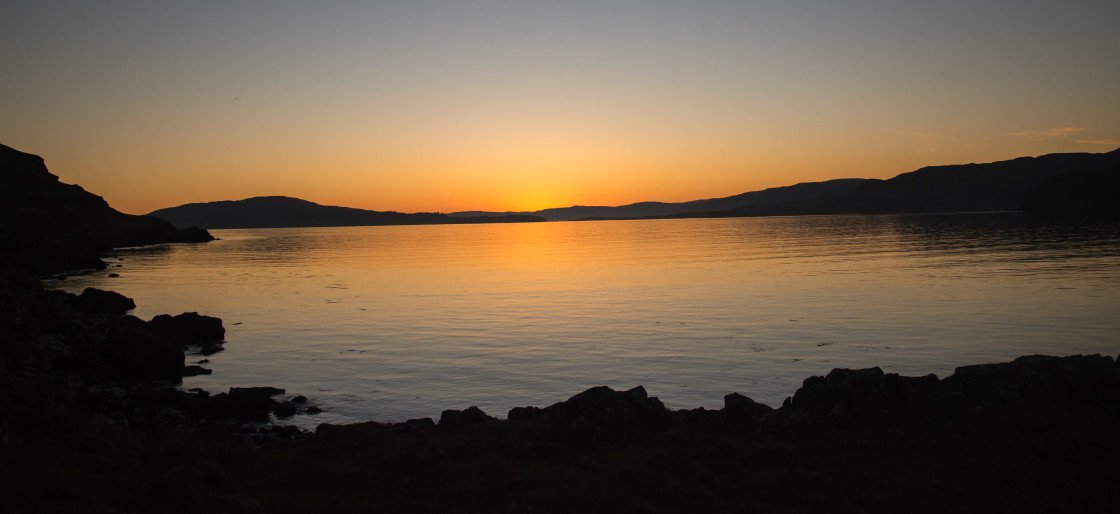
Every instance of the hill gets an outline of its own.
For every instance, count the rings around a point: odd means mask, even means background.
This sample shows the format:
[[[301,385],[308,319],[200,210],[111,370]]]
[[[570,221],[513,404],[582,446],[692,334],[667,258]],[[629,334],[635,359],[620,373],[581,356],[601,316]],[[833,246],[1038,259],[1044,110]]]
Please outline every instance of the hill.
[[[497,217],[473,218],[452,217],[441,213],[401,213],[393,211],[376,211],[345,207],[323,205],[300,199],[282,196],[266,196],[233,201],[221,201],[202,203],[193,203],[154,211],[148,215],[166,220],[177,227],[196,226],[212,229],[247,228],[402,225],[446,224],[544,221],[543,218],[521,215],[513,215]]]
[[[125,214],[110,207],[103,198],[86,191],[78,185],[65,184],[49,172],[42,157],[0,145],[0,230],[0,239],[5,249],[2,255],[3,264],[43,273],[74,268],[96,268],[102,265],[97,253],[116,247],[173,242],[196,242],[213,240],[209,233],[198,229],[181,230],[158,218]]]
[[[944,212],[1015,211],[1025,209],[1024,199],[1027,193],[1044,186],[1047,179],[1076,171],[1093,171],[1120,167],[1120,149],[1105,153],[1062,153],[977,164],[929,166],[888,179],[839,179],[772,188],[727,197],[676,203],[642,202],[615,207],[595,206],[576,206],[521,213],[499,213],[476,211],[453,213],[452,216],[481,216],[507,214],[533,214],[551,221],[598,219],[765,216],[769,215],[866,214]],[[1048,217],[1063,217],[1053,209],[1085,209],[1077,199],[1099,198],[1104,193],[1091,191],[1094,187],[1084,180],[1075,182],[1084,186],[1081,191],[1070,191],[1066,184],[1065,203],[1049,205]],[[1098,177],[1097,182],[1106,185],[1115,183],[1105,174]],[[1102,204],[1095,212],[1109,209]]]
[[[481,211],[452,212],[451,216],[493,216],[523,214],[540,216],[549,221],[566,221],[592,219],[663,217],[679,213],[719,211],[747,206],[768,205],[809,200],[827,194],[848,191],[866,181],[866,179],[848,178],[818,182],[804,183],[744,193],[727,197],[670,203],[664,202],[642,202],[619,206],[575,206],[559,208],[553,208],[530,212],[507,212],[501,213]]]
[[[1120,220],[1120,204],[1117,200],[1120,195],[1120,166],[1105,168],[1074,171],[1046,179],[1040,186],[1026,193],[1024,200],[1024,208],[1028,215],[1037,218],[1077,222],[1100,220],[1105,221]]]
[[[1060,153],[979,164],[932,166],[901,174],[887,180],[870,179],[847,191],[823,195],[813,200],[758,206],[748,206],[716,212],[686,213],[678,216],[717,216],[801,215],[808,214],[965,212],[1024,210],[1026,194],[1041,187],[1049,179],[1077,171],[1106,170],[1120,168],[1120,149],[1105,153]],[[1092,193],[1085,191],[1087,197]]]

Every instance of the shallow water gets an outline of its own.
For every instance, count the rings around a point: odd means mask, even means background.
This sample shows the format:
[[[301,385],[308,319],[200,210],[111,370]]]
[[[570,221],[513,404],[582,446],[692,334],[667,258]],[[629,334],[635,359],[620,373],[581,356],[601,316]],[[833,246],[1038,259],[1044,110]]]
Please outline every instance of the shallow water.
[[[1015,213],[903,216],[837,216],[577,222],[517,224],[213,230],[219,241],[119,250],[108,271],[45,284],[79,293],[86,286],[116,290],[137,300],[136,316],[194,311],[223,318],[227,331],[225,351],[208,357],[212,375],[184,379],[184,386],[219,392],[234,386],[274,385],[308,397],[326,412],[287,420],[308,427],[324,422],[397,421],[475,405],[500,418],[513,406],[552,404],[596,384],[625,389],[640,384],[672,408],[722,407],[722,396],[735,391],[776,407],[809,376],[827,373],[831,368],[881,366],[887,373],[948,375],[958,365],[1008,360],[1023,354],[1120,354],[1120,225],[1074,228],[1027,224]]]

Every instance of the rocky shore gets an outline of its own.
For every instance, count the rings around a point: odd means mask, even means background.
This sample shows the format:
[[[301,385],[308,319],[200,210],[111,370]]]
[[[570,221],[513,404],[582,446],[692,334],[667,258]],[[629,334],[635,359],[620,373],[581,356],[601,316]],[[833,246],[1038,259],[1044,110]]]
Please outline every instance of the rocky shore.
[[[878,369],[834,369],[825,376],[811,377],[776,409],[734,392],[725,396],[723,409],[670,410],[641,386],[623,392],[596,386],[552,405],[516,407],[500,419],[473,407],[406,422],[321,425],[312,433],[270,422],[312,410],[304,398],[273,387],[234,388],[217,394],[177,388],[181,376],[209,371],[185,364],[185,351],[219,351],[224,332],[220,319],[194,313],[162,315],[146,321],[129,315],[133,301],[114,292],[88,289],[80,295],[44,290],[23,272],[9,272],[3,287],[3,346],[0,350],[0,425],[4,429],[1,451],[9,461],[2,483],[41,493],[15,500],[16,512],[77,510],[254,512],[315,510],[364,511],[378,504],[405,511],[661,511],[674,510],[845,511],[873,507],[919,512],[969,506],[956,501],[916,504],[909,495],[928,495],[931,487],[957,488],[976,506],[1035,506],[1025,481],[1050,480],[1091,484],[1120,477],[1114,464],[1120,448],[1113,436],[1120,423],[1120,365],[1110,356],[1023,356],[1011,362],[960,367],[949,377],[904,377]],[[1079,487],[1057,491],[1046,489],[1046,511],[1108,511],[1112,503]],[[867,491],[867,466],[882,467],[870,475],[891,483],[892,474],[910,475],[928,465],[920,483],[908,483],[902,489]],[[990,451],[1002,461],[976,490],[960,479],[978,480],[971,472],[948,473],[943,466],[992,465]],[[121,498],[53,482],[58,469],[117,491]],[[118,487],[131,479],[146,484],[137,491],[121,492]],[[1006,481],[1021,498],[1013,501],[998,490]],[[779,487],[792,496],[768,497],[765,487]],[[61,500],[45,493],[58,488],[67,492]],[[902,464],[886,451],[917,460]],[[850,485],[867,498],[845,496]],[[824,478],[835,481],[826,485],[800,483]],[[799,498],[803,486],[818,493]],[[769,482],[757,474],[777,473]],[[930,456],[930,447],[949,452]]]

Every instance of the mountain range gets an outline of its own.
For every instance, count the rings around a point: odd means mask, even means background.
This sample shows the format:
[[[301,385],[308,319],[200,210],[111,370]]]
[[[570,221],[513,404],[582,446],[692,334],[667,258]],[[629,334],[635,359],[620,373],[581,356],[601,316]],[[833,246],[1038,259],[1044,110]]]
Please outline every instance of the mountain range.
[[[979,164],[928,166],[884,180],[851,178],[797,184],[744,193],[733,196],[676,203],[643,202],[619,206],[575,206],[527,212],[464,211],[449,214],[384,212],[322,205],[290,197],[259,197],[242,200],[191,204],[155,211],[150,214],[167,220],[177,227],[237,228],[548,221],[614,219],[877,213],[910,213],[1016,211],[1033,206],[1033,211],[1052,217],[1079,211],[1090,217],[1107,217],[1115,211],[1116,177],[1120,176],[1120,149],[1105,153],[1060,153]],[[1046,194],[1045,189],[1064,183],[1059,194]],[[1062,181],[1066,175],[1082,178]],[[1027,197],[1035,199],[1028,206]]]

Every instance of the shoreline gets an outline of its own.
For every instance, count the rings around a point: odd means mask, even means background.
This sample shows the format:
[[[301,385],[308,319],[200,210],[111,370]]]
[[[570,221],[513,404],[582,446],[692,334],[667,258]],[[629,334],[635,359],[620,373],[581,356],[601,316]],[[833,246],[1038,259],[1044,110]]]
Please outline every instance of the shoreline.
[[[26,489],[63,488],[62,498],[15,499],[15,510],[60,511],[99,505],[110,511],[298,512],[326,508],[341,511],[396,510],[519,511],[618,511],[737,510],[747,505],[764,512],[901,508],[918,513],[968,505],[1008,506],[1006,494],[977,489],[969,482],[998,486],[964,471],[949,471],[971,459],[992,465],[985,453],[999,455],[1002,479],[1016,481],[1023,508],[1042,502],[1020,482],[1045,479],[1061,482],[1069,491],[1046,491],[1057,511],[1107,511],[1112,498],[1098,484],[1120,477],[1114,466],[1098,469],[1086,485],[1069,486],[1066,458],[1083,464],[1120,453],[1113,436],[1120,427],[1120,364],[1111,356],[1024,356],[1010,362],[961,366],[950,377],[904,377],[877,369],[839,370],[810,378],[781,406],[773,408],[736,393],[726,395],[722,409],[668,409],[641,386],[623,392],[597,386],[548,406],[515,407],[501,420],[475,407],[444,410],[438,420],[422,418],[393,423],[370,421],[338,425],[320,424],[314,432],[267,421],[272,414],[298,415],[315,407],[274,387],[236,388],[215,394],[179,388],[174,373],[186,372],[183,346],[213,344],[224,332],[219,319],[191,313],[141,320],[127,314],[130,300],[116,293],[95,290],[80,295],[44,290],[38,280],[15,287],[11,272],[5,277],[4,306],[8,321],[4,351],[0,413],[4,441],[0,449],[22,473],[2,478]],[[918,472],[922,480],[881,491],[865,483],[867,466],[881,466],[896,476]],[[944,487],[961,489],[969,502],[914,504],[911,499]],[[148,359],[126,358],[118,344],[129,350],[148,343],[168,351]],[[52,481],[58,470],[101,487],[96,491]],[[1052,452],[1045,467],[1026,471],[1032,453]],[[114,484],[140,482],[137,491]],[[906,465],[891,454],[919,460]],[[1057,429],[1060,441],[1045,439]],[[836,483],[819,485],[822,475]]]
[[[620,393],[603,386],[595,387],[547,407],[534,406],[514,407],[503,419],[493,418],[473,406],[463,411],[445,409],[439,422],[457,424],[459,413],[470,412],[469,418],[496,421],[559,419],[573,421],[557,412],[585,409],[568,405],[605,390],[627,400],[615,408],[659,413],[685,418],[721,415],[741,418],[740,410],[747,409],[755,420],[772,427],[779,418],[784,423],[803,423],[808,415],[814,424],[878,410],[877,417],[928,418],[933,412],[947,414],[1061,398],[1075,402],[1082,396],[1089,398],[1104,390],[1120,399],[1116,386],[1120,381],[1120,359],[1101,355],[1037,356],[1022,356],[1010,362],[962,366],[944,379],[933,375],[910,377],[884,372],[878,367],[852,370],[838,367],[825,376],[811,376],[777,409],[733,392],[726,395],[723,409],[689,408],[669,410],[655,397],[649,397],[642,386]],[[220,319],[195,313],[161,314],[147,322],[128,314],[136,305],[131,299],[114,292],[89,288],[81,295],[43,289],[41,284],[18,283],[22,272],[10,269],[4,285],[6,309],[19,311],[8,332],[18,334],[23,323],[39,324],[25,335],[62,342],[51,350],[65,354],[68,337],[87,345],[92,338],[111,346],[117,340],[130,340],[133,352],[145,345],[159,347],[164,355],[154,355],[151,350],[139,350],[149,355],[127,356],[121,348],[112,348],[108,359],[125,359],[124,367],[102,360],[69,362],[60,372],[80,374],[90,387],[181,383],[181,377],[210,373],[210,369],[184,364],[187,350],[206,356],[221,350],[225,331]],[[236,396],[240,403],[215,407],[211,391],[178,389],[203,422],[227,420],[253,422],[279,426],[294,415],[321,411],[300,394],[279,402],[272,399],[286,392],[274,386],[234,387],[228,392],[215,394],[217,403]],[[5,372],[40,378],[48,377],[54,370],[21,367],[11,354],[5,358]],[[408,423],[436,424],[430,417],[385,424],[371,419],[348,424],[376,423],[388,426]]]
[[[933,410],[942,415],[999,406],[1019,405],[1059,394],[1076,403],[1080,395],[1088,395],[1091,388],[1110,387],[1109,380],[1120,383],[1120,358],[1096,355],[1022,356],[1010,362],[961,366],[943,379],[931,374],[915,378],[884,372],[879,368],[855,369],[835,368],[826,376],[807,377],[799,388],[776,408],[732,392],[725,395],[723,409],[690,408],[666,409],[656,397],[649,398],[655,405],[638,408],[658,410],[680,418],[714,416],[749,404],[756,422],[773,427],[776,421],[802,423],[807,415],[820,425],[827,418],[846,418],[848,412],[879,411],[879,417],[928,418]],[[126,364],[134,369],[115,367],[104,361],[89,362],[65,372],[77,372],[94,387],[118,387],[123,380],[130,387],[166,380],[180,385],[182,378],[211,372],[198,365],[187,365],[185,360],[188,350],[205,356],[221,351],[225,332],[221,319],[195,313],[161,314],[147,322],[129,314],[136,304],[119,293],[89,288],[81,295],[45,289],[37,279],[32,287],[27,272],[9,268],[4,283],[6,309],[18,311],[17,318],[29,316],[34,324],[60,326],[55,332],[36,330],[34,337],[50,336],[65,343],[69,337],[87,344],[90,338],[110,344],[121,337],[144,340],[139,343],[162,347],[165,356],[146,355]],[[227,392],[175,388],[186,400],[173,402],[181,408],[185,405],[202,422],[251,422],[307,434],[315,431],[282,426],[294,415],[322,412],[298,393],[279,401],[273,399],[286,391],[272,386],[236,387]],[[514,421],[527,418],[525,413],[542,412],[547,419],[563,406],[592,391],[609,388],[601,385],[549,406],[515,406],[503,417],[483,416],[492,421]],[[429,417],[396,422],[358,421],[343,424],[377,423],[384,426],[437,423]],[[482,413],[476,406],[465,410],[445,409],[443,415],[457,416],[456,412]],[[621,395],[638,394],[645,399],[645,388],[640,385]],[[82,274],[82,270],[54,271],[49,276]],[[118,348],[108,358],[126,358]],[[7,373],[13,372],[10,355],[5,361]],[[8,328],[18,332],[25,318]],[[36,371],[20,370],[14,370],[35,376]],[[846,389],[828,392],[840,384]],[[1073,379],[1075,374],[1092,379]],[[848,397],[858,398],[852,406]]]

